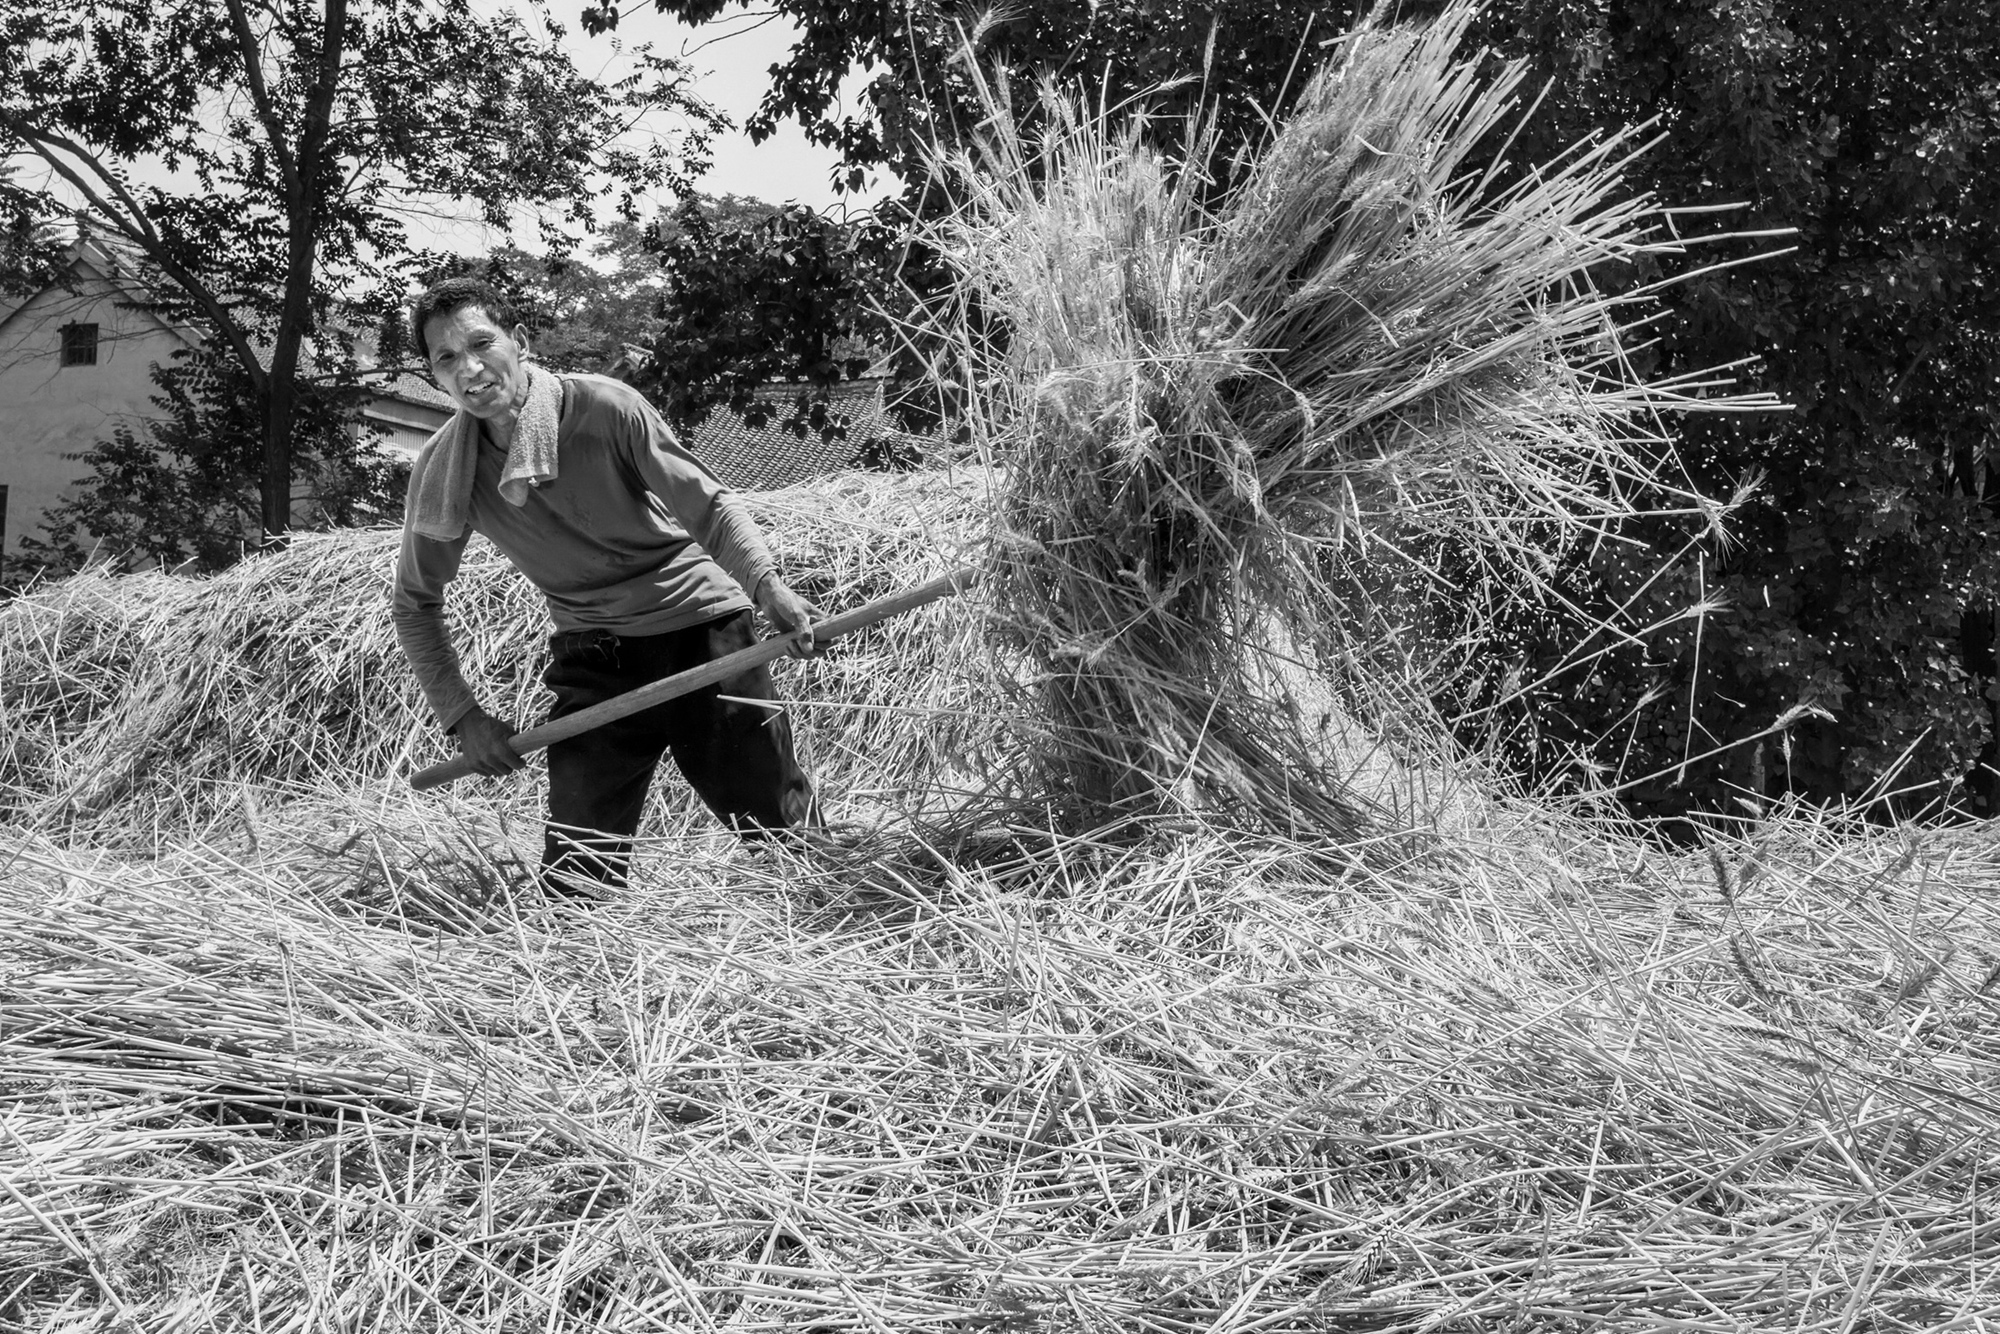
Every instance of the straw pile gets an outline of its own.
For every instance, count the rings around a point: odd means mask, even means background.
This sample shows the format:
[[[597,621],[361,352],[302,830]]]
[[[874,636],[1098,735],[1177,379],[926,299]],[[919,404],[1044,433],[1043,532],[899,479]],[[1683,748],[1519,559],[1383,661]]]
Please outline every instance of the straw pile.
[[[1216,809],[1261,827],[1353,834],[1361,816],[1317,742],[1317,709],[1285,684],[1301,678],[1332,682],[1340,708],[1374,726],[1410,728],[1508,604],[1564,599],[1560,570],[1568,555],[1642,512],[1712,509],[1687,491],[1654,412],[1726,402],[1693,399],[1687,384],[1636,384],[1623,362],[1617,336],[1635,298],[1607,298],[1589,285],[1590,270],[1662,253],[1647,236],[1651,201],[1625,192],[1618,167],[1634,145],[1615,135],[1538,168],[1464,176],[1468,154],[1504,131],[1522,69],[1486,79],[1455,51],[1475,8],[1460,3],[1425,29],[1363,29],[1307,90],[1289,121],[1218,202],[1200,172],[1214,148],[1196,125],[1185,162],[1165,160],[1144,117],[1092,111],[1045,86],[1035,133],[1025,139],[996,87],[984,156],[954,164],[971,201],[935,238],[961,272],[970,325],[1004,328],[1004,340],[964,339],[985,442],[1007,471],[991,587],[1005,645],[1031,662],[1048,731],[1039,757],[1053,787],[1094,810]]]
[[[0,631],[0,807],[22,823],[83,838],[151,844],[217,821],[239,822],[247,785],[265,802],[325,785],[359,784],[445,757],[449,746],[426,714],[394,638],[387,603],[398,534],[380,530],[303,535],[282,555],[250,560],[209,581],[154,574],[75,577],[8,604]],[[962,608],[937,607],[886,625],[790,672],[784,684],[811,725],[813,769],[837,803],[854,784],[873,789],[884,771],[909,777],[912,790],[933,794],[984,747],[974,734],[989,723],[964,707],[965,685],[937,684],[939,661],[954,651],[950,623],[969,623]],[[800,591],[832,613],[942,572],[969,534],[985,487],[977,476],[904,482],[857,474],[801,492],[751,497],[752,507]],[[527,723],[540,717],[547,617],[538,595],[492,549],[477,539],[447,599],[466,674],[491,708]]]
[[[877,674],[953,661],[961,625],[941,615],[894,644],[901,668],[860,642],[829,701],[908,689],[925,723],[801,706],[800,731],[824,769],[850,764],[849,808],[886,820],[874,837],[799,856],[738,848],[665,792],[628,895],[590,909],[546,902],[530,880],[537,817],[532,784],[418,798],[389,774],[390,742],[348,769],[323,711],[297,714],[292,787],[247,787],[240,767],[201,785],[157,770],[216,763],[200,734],[129,782],[123,800],[159,826],[140,859],[114,821],[0,825],[0,1328],[40,1331],[509,1330],[1442,1330],[1975,1330],[2000,1319],[2000,1224],[1989,1201],[2000,1153],[2000,845],[1989,831],[1921,835],[1785,817],[1748,842],[1689,856],[1488,799],[1406,865],[1217,823],[1149,822],[1102,840],[991,820],[943,843],[889,812],[882,784],[932,766],[962,675],[880,683]],[[88,580],[0,610],[4,643],[64,633],[76,657],[11,660],[9,708],[78,754],[111,757],[140,714],[119,702],[117,663],[156,682],[150,716],[217,725],[166,688],[252,690],[232,641],[170,631],[228,614],[264,630],[232,579],[276,596],[269,568],[199,584]],[[957,513],[963,492],[922,477],[798,493],[789,539],[833,562],[844,525]],[[290,554],[284,598],[330,625],[370,626],[381,583],[309,546]],[[406,697],[391,715],[394,738],[420,728]],[[831,740],[896,757],[865,769]]]
[[[2000,858],[1991,835],[1955,840],[1790,823],[1709,857],[1668,857],[1576,828],[1497,820],[1442,867],[1334,874],[1309,845],[1209,831],[1101,845],[1021,831],[954,854],[907,836],[804,864],[669,835],[651,845],[632,894],[590,912],[541,904],[492,817],[450,819],[384,791],[292,808],[257,845],[184,843],[143,864],[12,838],[0,909],[0,1321],[21,1330],[1381,1330],[1979,1330],[1997,1319]]]

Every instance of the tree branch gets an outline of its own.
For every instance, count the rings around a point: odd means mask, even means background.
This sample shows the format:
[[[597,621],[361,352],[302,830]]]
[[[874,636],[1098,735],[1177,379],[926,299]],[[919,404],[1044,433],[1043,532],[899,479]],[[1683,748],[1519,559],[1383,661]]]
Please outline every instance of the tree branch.
[[[229,306],[171,254],[166,243],[124,184],[84,145],[23,120],[10,113],[0,111],[0,124],[27,145],[36,155],[82,195],[87,203],[160,268],[209,318],[218,333],[236,355],[261,393],[267,377],[244,330],[231,314]],[[95,182],[68,159],[73,158],[87,164],[99,180]],[[98,187],[99,181],[109,188],[110,199]]]
[[[135,240],[148,245],[159,244],[159,239],[139,204],[121,180],[87,147],[63,135],[45,129],[38,124],[15,113],[0,111],[0,124],[24,141],[45,163],[86,196],[88,201],[111,217],[113,209],[84,174],[53,149],[85,162],[98,180],[129,213],[131,225],[140,231]]]
[[[287,196],[294,195],[298,188],[298,165],[290,150],[264,78],[261,47],[257,42],[242,0],[226,0],[246,73],[246,80],[259,121],[263,125],[282,175]]]
[[[357,157],[354,168],[336,194],[339,199],[346,199],[366,175],[380,164],[381,158],[379,154],[369,154]]]

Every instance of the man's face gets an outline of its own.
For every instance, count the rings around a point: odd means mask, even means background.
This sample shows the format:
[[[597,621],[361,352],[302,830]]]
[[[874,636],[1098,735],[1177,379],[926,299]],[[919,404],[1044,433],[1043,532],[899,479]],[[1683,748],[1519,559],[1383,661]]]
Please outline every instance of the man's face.
[[[516,410],[526,399],[527,379],[522,359],[527,337],[525,328],[517,325],[511,334],[498,326],[479,305],[470,305],[430,318],[423,329],[430,356],[430,368],[439,386],[459,408],[483,420],[498,419]]]

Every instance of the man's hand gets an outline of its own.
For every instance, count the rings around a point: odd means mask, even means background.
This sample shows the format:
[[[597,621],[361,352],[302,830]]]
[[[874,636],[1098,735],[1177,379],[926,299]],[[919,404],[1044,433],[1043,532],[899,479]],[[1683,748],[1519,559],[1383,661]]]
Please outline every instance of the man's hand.
[[[452,728],[463,753],[477,773],[497,777],[525,766],[526,760],[508,744],[515,730],[511,725],[493,717],[476,705]]]
[[[767,574],[759,582],[753,598],[757,606],[780,633],[788,635],[796,631],[804,632],[792,640],[788,651],[792,656],[802,658],[812,655],[815,646],[811,625],[818,611],[792,590],[775,574]]]

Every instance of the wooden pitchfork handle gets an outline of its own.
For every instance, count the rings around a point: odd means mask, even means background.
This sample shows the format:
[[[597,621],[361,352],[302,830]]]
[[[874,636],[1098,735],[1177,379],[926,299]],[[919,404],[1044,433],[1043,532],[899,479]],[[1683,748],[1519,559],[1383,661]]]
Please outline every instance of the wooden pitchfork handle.
[[[526,755],[554,743],[707,686],[785,655],[798,631],[764,641],[517,734],[508,742],[517,754]],[[812,625],[816,646],[965,590],[976,582],[977,572],[968,566],[949,573]],[[416,790],[429,790],[476,773],[467,758],[462,755],[416,772],[409,781]]]

